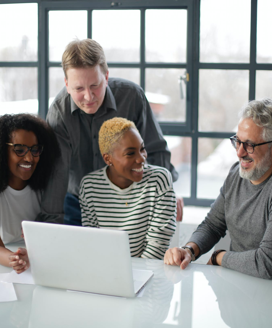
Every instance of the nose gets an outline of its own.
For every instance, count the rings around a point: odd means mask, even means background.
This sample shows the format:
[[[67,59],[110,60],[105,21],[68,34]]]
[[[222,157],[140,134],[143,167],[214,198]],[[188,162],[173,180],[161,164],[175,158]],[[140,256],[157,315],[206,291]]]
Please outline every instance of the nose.
[[[30,150],[27,150],[29,151],[25,154],[24,159],[24,160],[28,162],[32,162],[33,160],[33,156]]]
[[[144,163],[146,159],[147,155],[146,157],[146,153],[141,153],[143,152],[139,153],[139,154],[136,159],[136,162],[139,163]]]
[[[93,99],[93,95],[91,90],[87,89],[86,90],[84,96],[85,100],[90,101]]]
[[[246,150],[244,149],[243,144],[242,142],[239,147],[236,151],[237,151],[237,155],[240,159],[241,158],[247,155],[248,154]]]

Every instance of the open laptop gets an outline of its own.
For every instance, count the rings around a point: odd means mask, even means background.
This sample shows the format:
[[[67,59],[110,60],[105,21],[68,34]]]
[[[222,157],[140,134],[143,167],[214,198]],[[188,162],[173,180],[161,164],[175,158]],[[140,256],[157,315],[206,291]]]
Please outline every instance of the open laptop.
[[[35,284],[44,286],[75,290],[110,295],[128,297],[134,297],[154,274],[149,270],[133,270],[132,267],[128,235],[127,232],[108,229],[91,228],[36,222],[24,221],[22,223],[25,241],[31,266],[31,270]]]

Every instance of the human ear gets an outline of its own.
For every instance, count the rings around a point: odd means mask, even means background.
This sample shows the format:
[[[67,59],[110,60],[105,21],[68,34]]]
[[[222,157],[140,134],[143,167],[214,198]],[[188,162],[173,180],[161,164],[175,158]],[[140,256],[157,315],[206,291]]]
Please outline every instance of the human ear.
[[[111,157],[111,155],[106,153],[107,154],[103,154],[102,156],[104,160],[104,161],[108,166],[112,166]]]

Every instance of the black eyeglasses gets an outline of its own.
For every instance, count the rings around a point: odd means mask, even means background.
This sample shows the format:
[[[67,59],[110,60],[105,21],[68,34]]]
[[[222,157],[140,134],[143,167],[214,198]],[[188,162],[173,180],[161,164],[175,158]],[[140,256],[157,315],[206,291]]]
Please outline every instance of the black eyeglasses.
[[[21,157],[25,156],[28,152],[29,150],[34,158],[40,156],[43,150],[43,146],[41,145],[35,145],[31,147],[29,147],[25,145],[20,144],[6,143],[7,145],[15,147],[13,149],[17,156]]]
[[[242,143],[243,145],[243,147],[246,152],[250,154],[253,154],[254,150],[255,147],[258,146],[270,143],[272,143],[272,141],[264,142],[265,143],[254,144],[246,142],[243,142],[238,139],[236,135],[230,137],[231,142],[233,146],[236,150],[237,151]]]

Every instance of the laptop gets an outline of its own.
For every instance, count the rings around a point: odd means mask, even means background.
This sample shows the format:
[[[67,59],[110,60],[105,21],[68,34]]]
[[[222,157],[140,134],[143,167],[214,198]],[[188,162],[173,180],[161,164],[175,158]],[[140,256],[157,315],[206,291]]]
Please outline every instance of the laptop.
[[[84,227],[26,221],[22,222],[25,241],[31,266],[31,270],[35,284],[43,286],[59,288],[117,296],[128,297],[135,297],[139,292],[151,278],[154,273],[150,270],[138,270],[132,269],[128,232],[124,231],[120,231],[109,229],[88,228]]]

